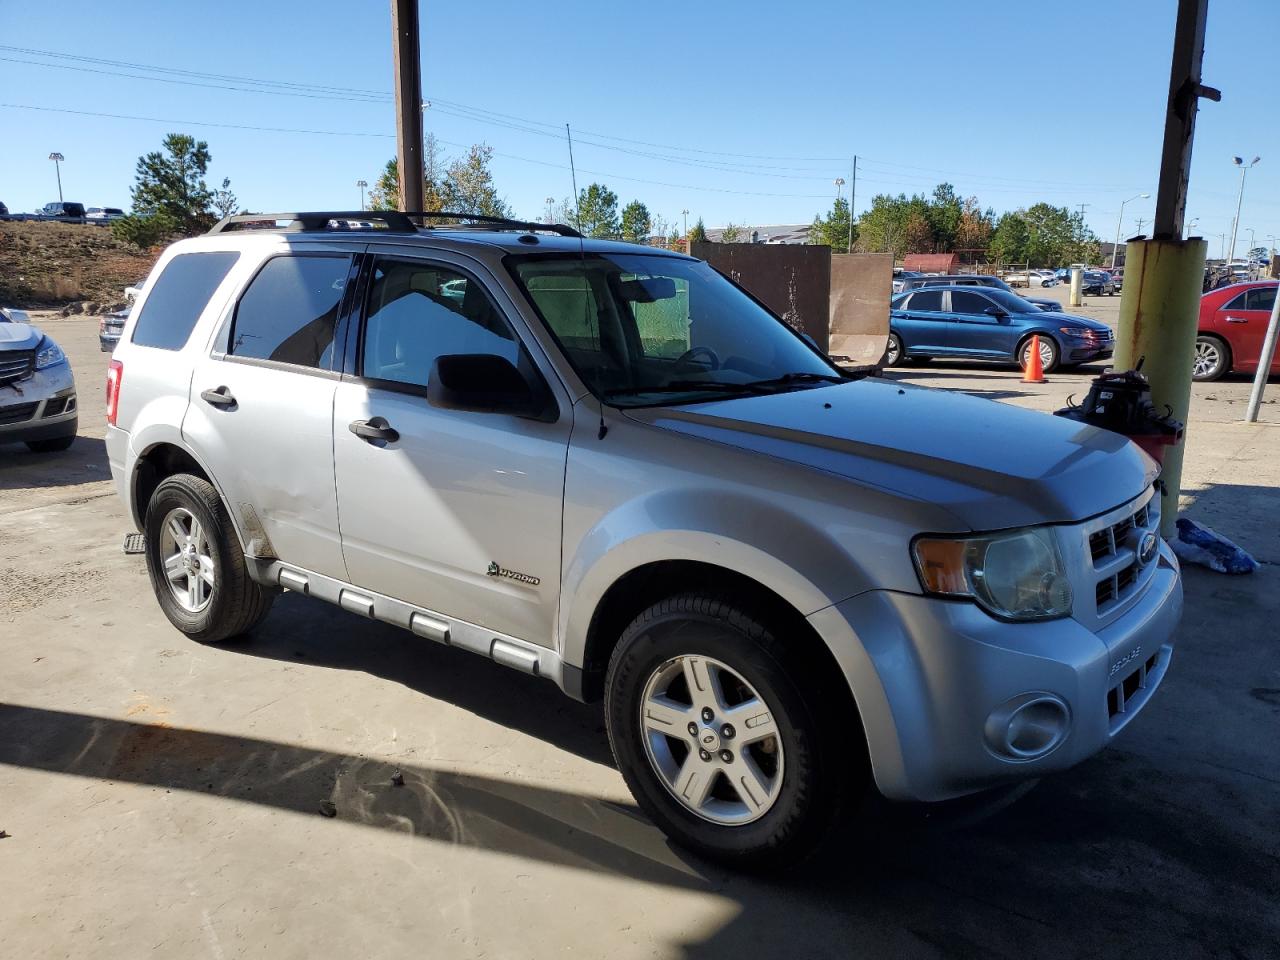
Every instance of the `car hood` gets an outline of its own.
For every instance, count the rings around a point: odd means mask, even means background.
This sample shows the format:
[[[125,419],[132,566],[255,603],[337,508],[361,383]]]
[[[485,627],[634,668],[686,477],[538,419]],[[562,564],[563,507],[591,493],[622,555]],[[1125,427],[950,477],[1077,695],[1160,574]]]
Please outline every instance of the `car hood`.
[[[34,349],[41,340],[43,335],[33,325],[22,323],[0,322],[0,351],[23,350]]]
[[[1077,326],[1082,326],[1102,332],[1111,332],[1111,327],[1098,320],[1068,313],[1061,310],[1045,311],[1039,316],[1068,321]]]
[[[1100,513],[1140,494],[1158,475],[1153,461],[1121,435],[1050,415],[950,391],[913,386],[879,378],[868,378],[842,385],[673,407],[635,408],[626,411],[631,418],[665,429],[746,449],[830,473],[910,499],[942,506],[971,530],[990,530],[1041,523],[1075,522]]]

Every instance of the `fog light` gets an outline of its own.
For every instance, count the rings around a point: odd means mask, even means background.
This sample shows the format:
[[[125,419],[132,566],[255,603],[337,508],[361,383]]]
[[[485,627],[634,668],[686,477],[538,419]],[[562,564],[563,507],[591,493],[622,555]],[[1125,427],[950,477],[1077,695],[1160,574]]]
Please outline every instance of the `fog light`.
[[[1066,704],[1057,696],[1047,693],[1027,693],[1011,699],[992,712],[986,721],[984,733],[988,746],[1002,758],[1019,761],[1035,760],[1045,756],[1059,746],[1069,731],[1070,713]]]

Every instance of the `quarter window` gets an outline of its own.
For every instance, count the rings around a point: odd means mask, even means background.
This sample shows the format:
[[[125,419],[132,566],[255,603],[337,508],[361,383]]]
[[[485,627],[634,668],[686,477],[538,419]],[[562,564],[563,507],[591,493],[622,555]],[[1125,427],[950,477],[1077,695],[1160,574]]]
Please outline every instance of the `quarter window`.
[[[175,351],[185,345],[204,307],[240,256],[234,252],[182,253],[174,257],[152,283],[133,330],[131,342],[137,345]]]
[[[425,387],[435,361],[440,355],[471,354],[492,354],[504,357],[514,365],[520,364],[520,346],[513,332],[477,281],[449,268],[424,262],[379,261],[375,266],[368,299],[360,374],[367,378]]]
[[[242,296],[237,308],[227,353],[234,356],[285,363],[306,367],[325,369],[331,368],[336,323],[351,264],[351,256],[322,255],[318,256],[279,256],[267,261]]]

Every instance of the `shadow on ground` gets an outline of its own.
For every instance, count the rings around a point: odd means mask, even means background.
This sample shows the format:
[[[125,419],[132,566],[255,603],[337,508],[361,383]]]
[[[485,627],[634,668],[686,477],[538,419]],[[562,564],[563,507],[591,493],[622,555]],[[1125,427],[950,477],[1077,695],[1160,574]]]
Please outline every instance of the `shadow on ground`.
[[[32,453],[23,443],[0,444],[0,491],[73,486],[109,480],[110,474],[104,440],[95,437],[77,436],[71,447],[64,451],[49,453]]]
[[[79,777],[181,790],[318,817],[321,801],[332,802],[337,819],[369,828],[407,833],[427,842],[473,847],[567,868],[619,875],[677,890],[713,892],[738,907],[733,919],[709,935],[680,945],[684,956],[714,958],[736,955],[827,957],[878,956],[1015,957],[1034,942],[1037,956],[1265,956],[1280,936],[1275,904],[1277,864],[1274,846],[1251,843],[1233,826],[1177,801],[1174,776],[1122,749],[1040,787],[981,824],[956,826],[913,807],[868,814],[869,826],[847,831],[820,858],[787,877],[763,879],[731,874],[676,854],[632,807],[520,782],[417,766],[394,767],[383,761],[251,738],[22,706],[0,705],[0,763]]]

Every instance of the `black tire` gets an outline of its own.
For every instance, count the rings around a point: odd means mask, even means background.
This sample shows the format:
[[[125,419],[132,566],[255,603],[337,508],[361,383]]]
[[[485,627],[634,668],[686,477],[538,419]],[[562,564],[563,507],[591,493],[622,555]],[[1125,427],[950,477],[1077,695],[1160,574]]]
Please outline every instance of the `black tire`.
[[[734,601],[715,596],[686,594],[665,599],[646,610],[627,627],[611,657],[606,682],[605,712],[609,738],[620,770],[640,807],[675,842],[708,859],[739,869],[780,868],[804,859],[826,835],[849,790],[869,775],[860,723],[848,696],[822,686],[831,680],[828,672],[805,665],[800,651],[784,645],[765,622]],[[772,772],[781,777],[772,806],[751,822],[729,825],[704,818],[677,799],[650,757],[641,715],[647,684],[673,662],[696,657],[719,661],[754,689],[776,724],[775,754],[781,748],[782,760]],[[709,763],[714,783],[738,796],[727,777],[713,771],[721,753]],[[837,736],[836,730],[857,730],[855,746]],[[683,756],[688,763],[702,763],[690,750]],[[720,746],[735,746],[731,738]]]
[[[1230,371],[1232,364],[1232,355],[1230,347],[1225,340],[1211,334],[1199,334],[1196,339],[1192,379],[1196,382],[1207,382],[1216,381]]]
[[[905,359],[902,343],[900,337],[894,332],[889,333],[885,354],[882,360],[882,367],[893,367],[900,366]]]
[[[39,440],[26,441],[26,445],[31,452],[38,453],[60,452],[69,449],[76,438],[75,433],[66,436]]]
[[[1060,366],[1061,350],[1052,336],[1041,334],[1040,339],[1042,356],[1042,369],[1045,374],[1051,373]],[[1027,365],[1027,359],[1032,337],[1027,337],[1019,344],[1016,355],[1019,366],[1025,370]],[[1049,353],[1049,359],[1043,360],[1046,346]]]
[[[176,474],[158,484],[149,502],[144,523],[146,539],[146,561],[153,589],[162,610],[173,625],[188,636],[202,643],[217,643],[249,631],[266,617],[277,593],[253,581],[249,576],[241,547],[221,499],[210,483],[194,475]],[[214,579],[206,605],[195,613],[180,605],[164,571],[165,560],[161,555],[162,525],[174,509],[185,510],[195,517],[207,533],[207,541]]]

